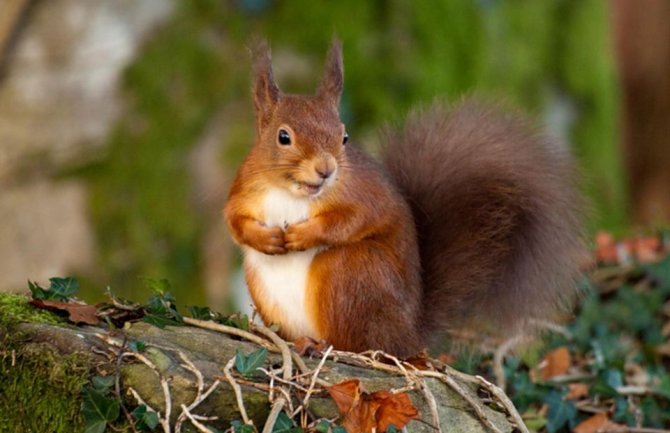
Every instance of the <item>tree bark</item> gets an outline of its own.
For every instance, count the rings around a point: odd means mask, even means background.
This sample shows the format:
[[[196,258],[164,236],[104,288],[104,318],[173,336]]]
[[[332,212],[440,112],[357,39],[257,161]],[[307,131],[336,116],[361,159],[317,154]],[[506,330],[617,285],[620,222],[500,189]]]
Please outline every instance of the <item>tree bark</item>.
[[[231,387],[223,376],[223,368],[238,351],[247,354],[258,349],[257,345],[216,332],[190,326],[170,327],[160,329],[144,323],[136,323],[126,329],[111,331],[96,327],[78,327],[36,323],[23,323],[13,327],[12,334],[21,334],[20,344],[14,343],[4,350],[6,359],[8,351],[24,351],[30,348],[31,354],[49,352],[58,354],[56,358],[78,353],[93,374],[119,375],[123,398],[130,409],[138,405],[129,392],[131,387],[149,405],[161,414],[165,413],[165,390],[158,375],[166,378],[172,405],[171,424],[177,420],[182,404],[188,405],[195,399],[197,384],[196,375],[185,366],[184,355],[203,376],[205,390],[217,379],[221,382],[214,392],[192,411],[198,415],[217,416],[218,420],[204,422],[220,429],[228,428],[232,420],[241,419],[239,408]],[[427,378],[426,383],[435,398],[442,432],[483,432],[488,430],[473,413],[470,405],[438,379]],[[362,385],[368,392],[404,388],[407,384],[405,377],[369,368],[365,368],[327,360],[320,372],[319,377],[333,384],[352,378],[359,378]],[[260,432],[271,408],[267,392],[245,384],[241,384],[244,407]],[[411,421],[407,426],[409,432],[434,432],[432,414],[422,392],[412,391],[409,396],[420,413],[421,421]],[[309,412],[315,418],[337,418],[338,414],[334,403],[325,392],[315,392],[309,400]],[[146,348],[142,353],[156,368],[151,367],[129,356],[118,362],[119,344],[127,346],[132,341],[146,342]],[[486,416],[504,433],[513,429],[504,414],[483,406]],[[280,354],[270,353],[264,367],[281,366],[282,359]],[[459,383],[472,398],[478,398],[472,384]],[[320,359],[304,359],[311,370],[317,367]],[[183,431],[196,431],[188,421],[184,425]],[[261,375],[255,382],[268,385],[268,380]],[[0,342],[4,341],[0,325]],[[12,375],[10,367],[5,373]],[[1,408],[10,411],[14,408]]]

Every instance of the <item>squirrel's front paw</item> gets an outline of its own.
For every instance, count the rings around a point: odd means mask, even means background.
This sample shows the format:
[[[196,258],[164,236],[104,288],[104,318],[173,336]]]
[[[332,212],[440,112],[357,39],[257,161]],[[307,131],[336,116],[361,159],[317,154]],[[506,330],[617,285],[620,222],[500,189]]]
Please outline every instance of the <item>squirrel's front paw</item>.
[[[258,223],[251,230],[247,230],[246,237],[246,243],[251,247],[256,250],[269,255],[274,255],[285,254],[287,251],[285,244],[284,233],[282,229],[278,227],[266,227]]]
[[[285,244],[285,248],[289,251],[303,251],[317,246],[321,244],[321,226],[313,219],[288,226],[284,234]]]

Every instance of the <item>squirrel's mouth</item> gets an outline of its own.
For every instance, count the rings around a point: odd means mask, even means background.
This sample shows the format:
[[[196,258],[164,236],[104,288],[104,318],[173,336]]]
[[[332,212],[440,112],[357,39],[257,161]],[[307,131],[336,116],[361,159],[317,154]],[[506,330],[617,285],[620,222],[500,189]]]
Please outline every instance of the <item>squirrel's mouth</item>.
[[[298,189],[303,191],[307,193],[308,195],[312,196],[316,195],[320,193],[323,187],[325,182],[317,183],[319,184],[314,184],[306,182],[297,182],[298,186]]]

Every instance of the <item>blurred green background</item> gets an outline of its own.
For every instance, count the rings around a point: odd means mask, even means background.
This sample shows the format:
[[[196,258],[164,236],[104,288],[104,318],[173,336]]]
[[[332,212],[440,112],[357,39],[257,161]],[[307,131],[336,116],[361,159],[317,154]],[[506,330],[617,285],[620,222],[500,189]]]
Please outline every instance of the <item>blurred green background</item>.
[[[97,251],[94,270],[78,271],[88,300],[100,299],[107,284],[119,295],[141,300],[147,295],[141,277],[169,279],[180,303],[231,307],[231,299],[222,294],[235,278],[234,267],[239,261],[224,232],[206,229],[218,223],[230,179],[253,140],[253,121],[250,94],[250,61],[246,46],[253,35],[265,37],[271,43],[279,85],[289,93],[312,92],[320,75],[324,57],[333,34],[344,42],[345,88],[341,110],[352,141],[374,152],[377,130],[383,123],[400,121],[410,108],[439,99],[453,100],[472,93],[508,100],[534,114],[552,133],[571,146],[585,172],[583,187],[593,205],[587,227],[622,233],[629,229],[628,197],[620,141],[621,93],[614,55],[609,3],[602,0],[532,0],[367,1],[341,0],[336,2],[249,0],[192,0],[175,2],[169,17],[146,37],[132,63],[125,70],[120,80],[125,106],[106,141],[104,156],[60,173],[60,178],[84,179],[88,189],[88,209],[93,225]],[[219,168],[221,180],[213,193],[201,190],[192,166],[194,148],[210,134],[216,142],[215,152],[206,154],[207,163]],[[231,269],[219,275],[218,288],[207,281],[207,266],[225,266]],[[209,241],[219,261],[209,261],[203,242]]]

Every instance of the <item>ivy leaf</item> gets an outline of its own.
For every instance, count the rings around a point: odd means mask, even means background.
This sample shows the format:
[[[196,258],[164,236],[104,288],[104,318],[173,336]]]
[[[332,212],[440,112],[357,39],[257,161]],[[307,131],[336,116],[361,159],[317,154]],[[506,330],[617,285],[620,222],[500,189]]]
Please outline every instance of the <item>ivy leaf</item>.
[[[150,278],[142,278],[142,279],[146,287],[159,296],[164,295],[169,295],[169,291],[171,290],[171,285],[169,281],[165,278],[158,279]]]
[[[183,317],[177,310],[175,297],[167,291],[170,287],[168,280],[147,280],[155,283],[150,288],[155,292],[144,306],[146,313],[142,320],[147,323],[151,324],[162,329],[167,325],[177,326],[183,324]]]
[[[248,424],[244,424],[239,420],[235,420],[231,422],[231,423],[234,433],[255,433],[255,430],[253,426]]]
[[[330,424],[327,420],[323,419],[317,423],[317,424],[315,429],[317,433],[328,433],[330,429]]]
[[[225,325],[230,326],[247,331],[249,331],[249,319],[247,315],[234,314],[227,317],[223,317],[215,320],[220,323]]]
[[[181,324],[181,323],[173,319],[167,318],[159,315],[151,314],[147,314],[142,318],[142,322],[143,321],[159,328],[163,329],[167,326],[177,326]]]
[[[549,407],[547,415],[547,431],[550,433],[554,433],[566,425],[573,425],[577,416],[577,410],[574,404],[570,401],[564,400],[560,392],[554,390],[548,393],[544,400]]]
[[[93,387],[98,391],[105,393],[109,391],[115,382],[115,376],[94,376],[91,380]]]
[[[600,373],[590,389],[590,395],[597,395],[609,397],[617,397],[618,395],[617,388],[622,386],[623,381],[621,372],[614,369],[609,369]]]
[[[191,316],[195,319],[204,320],[212,320],[214,315],[209,307],[189,306],[189,312]]]
[[[106,392],[102,392],[92,387],[85,387],[82,392],[83,401],[82,404],[82,412],[85,422],[85,433],[103,433],[108,423],[115,421],[118,417],[120,412],[120,406],[119,401],[115,398],[108,396]]]
[[[255,351],[248,355],[245,355],[238,350],[236,356],[235,367],[241,374],[248,377],[257,374],[257,370],[264,364],[267,356],[267,349],[263,348]]]
[[[79,283],[75,278],[71,277],[65,278],[50,278],[49,280],[51,284],[49,289],[50,291],[66,298],[73,296],[79,289]]]
[[[302,433],[303,429],[299,427],[295,427],[290,417],[284,412],[280,412],[276,420],[271,433]]]
[[[51,300],[65,302],[77,292],[79,288],[79,283],[74,277],[61,278],[55,277],[49,279],[50,283],[50,287],[45,289],[35,282],[28,281],[28,285],[32,295],[33,299],[46,300]]]
[[[153,411],[149,411],[145,405],[141,405],[131,412],[131,413],[136,420],[137,420],[136,427],[141,430],[152,430],[156,428],[159,423],[159,419],[157,413]]]

